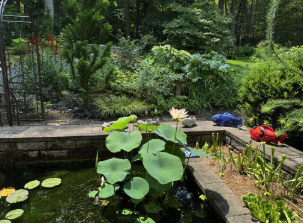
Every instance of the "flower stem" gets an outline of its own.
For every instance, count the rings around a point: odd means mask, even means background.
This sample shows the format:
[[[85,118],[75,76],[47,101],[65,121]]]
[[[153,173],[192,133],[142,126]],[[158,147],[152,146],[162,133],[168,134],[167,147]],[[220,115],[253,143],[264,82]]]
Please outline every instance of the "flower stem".
[[[175,134],[173,146],[172,154],[174,154],[175,143],[176,139],[177,131],[178,124],[178,120],[177,118],[177,122]]]
[[[191,154],[190,152],[189,154],[186,165],[185,166],[183,170],[184,173],[188,165]]]

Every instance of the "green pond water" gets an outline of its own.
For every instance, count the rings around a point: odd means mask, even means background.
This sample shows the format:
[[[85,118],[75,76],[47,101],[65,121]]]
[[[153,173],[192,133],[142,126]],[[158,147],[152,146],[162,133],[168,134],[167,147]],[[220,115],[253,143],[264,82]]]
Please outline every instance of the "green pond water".
[[[10,211],[16,209],[23,209],[24,213],[21,217],[12,221],[12,223],[50,223],[54,222],[77,223],[83,222],[88,223],[102,222],[129,223],[133,223],[139,215],[123,216],[119,210],[123,208],[128,208],[141,212],[141,216],[145,216],[142,211],[140,203],[135,209],[134,205],[121,190],[117,200],[112,198],[107,199],[110,201],[109,206],[103,207],[93,205],[94,199],[87,196],[90,191],[97,189],[100,184],[96,169],[90,166],[76,166],[53,167],[44,167],[21,169],[0,169],[0,189],[11,186],[17,189],[23,189],[26,183],[33,180],[38,180],[42,181],[47,178],[58,177],[63,180],[60,186],[50,189],[39,187],[29,191],[29,198],[23,202],[14,204],[10,204],[6,202],[5,197],[0,198],[0,220],[5,219],[5,215]],[[194,183],[186,180],[181,184],[177,184],[172,193],[172,196],[178,199],[181,205],[180,212],[174,208],[168,209],[165,213],[161,213],[161,219],[157,222],[174,223],[187,223],[191,222],[216,223],[222,222],[222,220],[216,217],[215,213],[208,209],[202,209],[198,196],[191,189]],[[143,174],[140,166],[133,165],[132,173]],[[153,213],[149,217],[154,218]]]

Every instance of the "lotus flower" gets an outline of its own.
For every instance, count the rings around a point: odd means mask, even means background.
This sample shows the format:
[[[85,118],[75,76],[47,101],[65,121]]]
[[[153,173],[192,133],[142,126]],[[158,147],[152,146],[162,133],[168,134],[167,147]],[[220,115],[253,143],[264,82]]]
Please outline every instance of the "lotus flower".
[[[170,113],[172,117],[172,120],[177,119],[181,122],[183,121],[181,120],[185,118],[188,117],[187,112],[187,111],[184,110],[186,109],[176,109],[172,107],[170,110]]]

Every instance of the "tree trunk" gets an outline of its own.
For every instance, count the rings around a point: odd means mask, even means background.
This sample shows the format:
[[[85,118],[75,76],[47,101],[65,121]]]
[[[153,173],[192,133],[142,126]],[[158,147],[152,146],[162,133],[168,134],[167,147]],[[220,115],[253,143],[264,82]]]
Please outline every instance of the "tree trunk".
[[[139,24],[140,8],[140,0],[136,0],[136,29],[135,38],[138,39],[139,37]]]
[[[86,93],[85,102],[85,107],[88,108],[89,104],[89,93],[90,95],[89,87],[87,87],[86,90],[85,95]]]
[[[177,100],[180,95],[181,97],[182,83],[181,81],[177,81],[175,82],[176,86],[176,90],[175,97]]]
[[[52,18],[53,20],[54,18],[54,4],[53,0],[45,0],[44,4],[45,2],[45,11],[47,14],[48,10],[50,10],[50,15]]]
[[[125,10],[125,14],[126,30],[126,37],[129,37],[129,39],[131,35],[131,31],[130,16],[130,11],[129,0],[124,0]]]
[[[218,5],[219,9],[221,9],[223,13],[224,11],[224,0],[219,0],[219,4]]]
[[[235,23],[235,0],[232,0],[231,7],[232,20],[230,28],[230,30],[233,34],[234,33]]]

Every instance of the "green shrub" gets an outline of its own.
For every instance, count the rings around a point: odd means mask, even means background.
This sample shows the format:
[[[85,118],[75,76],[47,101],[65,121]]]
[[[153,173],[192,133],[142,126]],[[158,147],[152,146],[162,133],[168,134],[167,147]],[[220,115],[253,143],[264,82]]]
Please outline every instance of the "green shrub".
[[[132,114],[143,114],[145,111],[149,109],[148,106],[145,102],[138,99],[125,96],[109,96],[111,97],[107,97],[96,99],[95,104],[98,108],[102,115],[102,116],[113,117],[126,116]]]
[[[234,53],[233,51],[234,55],[236,55],[238,57],[252,56],[255,52],[255,47],[249,46],[249,44],[245,44],[244,46],[239,46],[234,48]]]

